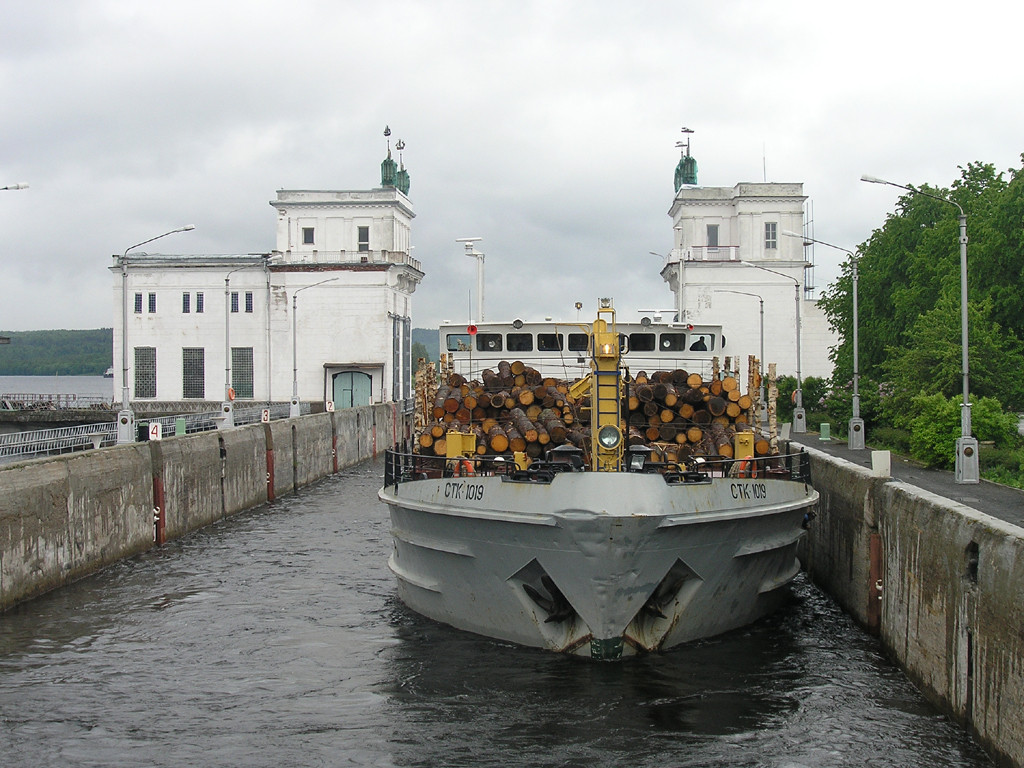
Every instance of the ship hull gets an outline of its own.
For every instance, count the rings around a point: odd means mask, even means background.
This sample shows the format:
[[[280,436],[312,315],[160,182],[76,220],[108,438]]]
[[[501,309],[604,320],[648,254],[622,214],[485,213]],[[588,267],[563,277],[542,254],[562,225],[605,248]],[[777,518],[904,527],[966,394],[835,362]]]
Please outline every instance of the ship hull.
[[[432,619],[485,636],[529,646],[605,659],[661,650],[749,624],[777,607],[782,589],[798,572],[796,549],[806,516],[818,494],[805,483],[779,479],[710,478],[700,482],[670,484],[658,473],[558,473],[550,483],[517,482],[501,476],[423,479],[384,487],[378,496],[390,509],[394,548],[388,564],[397,578],[399,598],[414,611]]]

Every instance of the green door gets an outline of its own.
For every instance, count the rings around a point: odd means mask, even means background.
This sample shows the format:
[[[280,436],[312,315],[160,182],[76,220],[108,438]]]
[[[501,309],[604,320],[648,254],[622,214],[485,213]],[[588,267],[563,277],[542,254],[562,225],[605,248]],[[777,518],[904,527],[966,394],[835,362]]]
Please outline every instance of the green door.
[[[348,408],[370,404],[371,390],[371,375],[356,371],[346,371],[333,375],[333,398],[336,409]]]

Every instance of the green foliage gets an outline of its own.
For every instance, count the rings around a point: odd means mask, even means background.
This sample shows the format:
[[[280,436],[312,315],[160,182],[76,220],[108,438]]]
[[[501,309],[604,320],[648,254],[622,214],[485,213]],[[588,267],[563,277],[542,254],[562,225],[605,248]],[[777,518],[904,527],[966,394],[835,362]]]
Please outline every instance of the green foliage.
[[[414,371],[417,366],[418,362],[421,358],[431,361],[430,355],[425,345],[419,342],[413,342],[411,350],[411,354]]]
[[[916,395],[912,400],[914,415],[911,421],[910,453],[915,458],[932,467],[951,468],[954,462],[956,440],[960,435],[960,403],[955,399],[948,399],[940,393]],[[981,398],[975,401],[972,397],[972,433],[980,441],[993,441],[997,447],[1008,447],[1013,445],[1017,438],[1017,418],[1004,412],[999,402],[991,398]]]
[[[810,416],[811,412],[821,412],[819,420],[826,420],[825,407],[826,397],[830,390],[830,384],[828,380],[816,377],[808,377],[802,380],[802,403],[808,415],[807,424],[811,425]],[[777,418],[780,422],[791,421],[794,408],[793,395],[797,386],[796,377],[787,375],[777,378],[778,395],[777,410]]]
[[[10,337],[11,343],[0,345],[0,375],[102,375],[112,364],[112,328],[89,330],[59,330],[16,332],[0,332],[0,335]]]

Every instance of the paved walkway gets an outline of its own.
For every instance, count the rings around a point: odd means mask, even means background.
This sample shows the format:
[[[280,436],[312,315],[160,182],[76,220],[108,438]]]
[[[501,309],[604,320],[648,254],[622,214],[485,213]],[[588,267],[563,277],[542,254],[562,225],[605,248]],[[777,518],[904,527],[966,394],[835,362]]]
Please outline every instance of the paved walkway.
[[[894,453],[891,457],[891,475],[898,480],[971,507],[984,513],[1024,528],[1024,491],[982,479],[979,484],[956,484],[953,471],[928,469]],[[871,468],[871,447],[864,450],[851,450],[843,440],[820,440],[818,433],[809,433],[791,436],[791,441],[816,449],[865,467]]]

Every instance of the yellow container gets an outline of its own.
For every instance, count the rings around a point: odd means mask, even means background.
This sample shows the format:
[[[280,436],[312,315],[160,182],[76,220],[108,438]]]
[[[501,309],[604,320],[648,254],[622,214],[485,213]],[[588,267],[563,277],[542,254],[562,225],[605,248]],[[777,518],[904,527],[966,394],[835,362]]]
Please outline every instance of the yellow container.
[[[738,432],[734,438],[734,460],[753,458],[754,454],[754,434],[751,432]]]
[[[471,456],[475,455],[476,443],[476,436],[472,433],[462,433],[450,431],[446,434],[446,458],[453,458],[461,456]]]

